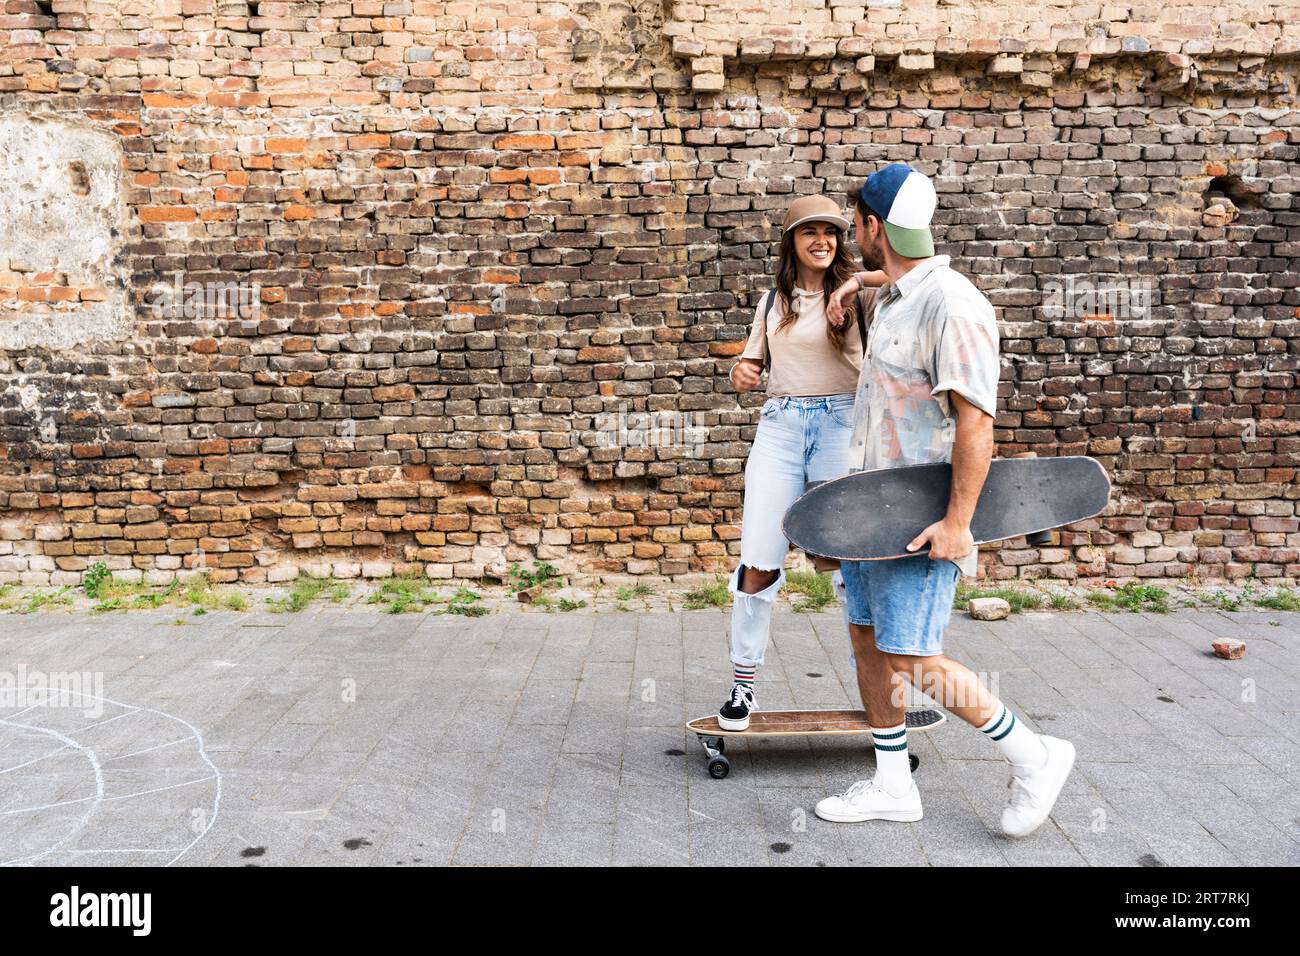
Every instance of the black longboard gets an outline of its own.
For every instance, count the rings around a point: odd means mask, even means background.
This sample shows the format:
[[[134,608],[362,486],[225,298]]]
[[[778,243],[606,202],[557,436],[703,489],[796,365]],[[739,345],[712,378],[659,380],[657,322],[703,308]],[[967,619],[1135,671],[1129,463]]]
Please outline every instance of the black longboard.
[[[784,515],[783,529],[788,540],[808,553],[843,560],[880,560],[925,554],[928,548],[909,553],[905,548],[920,532],[946,514],[951,484],[951,465],[940,463],[853,473],[815,486],[795,501]],[[1030,535],[1086,519],[1105,511],[1111,484],[1100,464],[1089,457],[993,459],[970,528],[976,544]]]

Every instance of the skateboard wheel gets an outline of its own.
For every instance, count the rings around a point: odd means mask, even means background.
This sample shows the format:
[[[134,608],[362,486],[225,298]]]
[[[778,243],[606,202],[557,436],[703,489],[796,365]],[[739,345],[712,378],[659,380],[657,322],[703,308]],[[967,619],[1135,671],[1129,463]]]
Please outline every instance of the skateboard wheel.
[[[724,757],[719,756],[710,760],[708,764],[708,770],[711,777],[715,779],[723,779],[727,777],[729,773],[729,761]]]
[[[909,754],[909,758],[910,768],[914,773],[919,765],[919,758],[914,754]]]

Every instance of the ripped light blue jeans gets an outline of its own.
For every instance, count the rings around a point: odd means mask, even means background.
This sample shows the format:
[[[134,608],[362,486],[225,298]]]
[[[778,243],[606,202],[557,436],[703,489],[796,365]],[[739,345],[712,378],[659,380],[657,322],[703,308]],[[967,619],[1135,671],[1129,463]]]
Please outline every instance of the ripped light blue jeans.
[[[780,527],[786,510],[805,490],[807,483],[832,479],[846,475],[854,398],[852,392],[830,396],[770,398],[762,407],[756,436],[746,463],[740,564],[728,584],[733,597],[731,625],[731,661],[736,664],[756,666],[762,664],[769,639],[773,603],[785,580],[784,563],[790,546]],[[759,593],[749,594],[740,590],[745,567],[779,572],[777,580]],[[843,598],[844,590],[839,571],[832,575],[836,592]]]

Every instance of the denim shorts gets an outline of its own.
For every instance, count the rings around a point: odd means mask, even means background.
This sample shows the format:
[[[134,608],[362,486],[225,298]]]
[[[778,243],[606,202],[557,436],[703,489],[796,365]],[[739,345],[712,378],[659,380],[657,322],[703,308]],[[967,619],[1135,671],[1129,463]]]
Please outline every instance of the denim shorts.
[[[917,656],[942,655],[944,632],[948,624],[960,574],[960,567],[952,561],[931,559],[923,556],[877,561],[842,561],[840,569],[845,589],[846,616],[851,623],[873,627],[876,649],[886,653]]]

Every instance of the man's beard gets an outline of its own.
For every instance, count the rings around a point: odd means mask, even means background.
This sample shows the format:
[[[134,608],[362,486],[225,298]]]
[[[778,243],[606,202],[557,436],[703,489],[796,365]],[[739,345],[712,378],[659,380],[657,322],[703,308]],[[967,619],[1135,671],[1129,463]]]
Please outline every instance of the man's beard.
[[[882,249],[878,243],[874,245],[860,247],[862,262],[865,271],[876,271],[883,270],[885,263]]]

